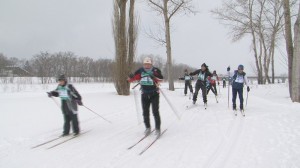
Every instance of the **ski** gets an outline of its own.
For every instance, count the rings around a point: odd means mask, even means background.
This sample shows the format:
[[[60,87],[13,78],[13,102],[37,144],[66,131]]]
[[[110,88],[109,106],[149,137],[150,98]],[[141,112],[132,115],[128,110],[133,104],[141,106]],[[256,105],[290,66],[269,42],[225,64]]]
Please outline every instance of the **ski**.
[[[162,133],[158,136],[149,144],[138,154],[141,155],[145,152],[159,139],[167,130],[166,128]]]
[[[139,140],[134,144],[131,146],[127,148],[129,150],[136,146],[137,145],[142,141],[148,137],[153,131],[154,133],[154,131],[153,129],[150,133],[145,135]]]
[[[61,136],[54,138],[44,142],[36,145],[30,148],[32,149],[45,145],[49,143],[57,140],[62,138],[64,136]]]
[[[90,131],[90,130],[83,132],[77,135],[75,135],[58,143],[56,143],[56,144],[49,147],[46,149],[51,149],[55,147],[65,143],[80,136]]]

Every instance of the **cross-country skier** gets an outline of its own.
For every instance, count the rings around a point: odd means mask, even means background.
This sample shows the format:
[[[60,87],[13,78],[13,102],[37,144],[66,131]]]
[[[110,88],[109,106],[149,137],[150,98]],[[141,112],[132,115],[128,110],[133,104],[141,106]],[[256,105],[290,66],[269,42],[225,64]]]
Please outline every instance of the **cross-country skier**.
[[[61,98],[61,107],[64,119],[64,123],[63,132],[62,136],[66,136],[69,135],[70,129],[70,124],[72,121],[72,124],[74,135],[78,135],[80,132],[79,123],[77,113],[78,108],[77,105],[83,105],[81,96],[72,84],[68,84],[67,77],[66,79],[65,75],[60,75],[58,78],[58,85],[56,89],[47,93],[49,97],[53,97],[52,96]]]
[[[141,86],[141,90],[142,94],[141,93],[142,104],[144,123],[146,128],[145,132],[145,136],[151,133],[151,129],[149,113],[150,104],[152,104],[152,111],[155,121],[155,134],[159,136],[161,133],[160,125],[161,127],[161,121],[159,111],[159,90],[158,85],[160,81],[162,81],[163,77],[161,73],[161,70],[153,66],[151,58],[147,57],[146,57],[143,62],[143,67],[139,68],[135,73],[130,75],[128,79],[129,82],[138,81],[140,81],[139,82]]]
[[[216,84],[217,82],[219,86],[219,79],[217,74],[215,70],[214,69],[212,76],[207,78],[209,79],[208,80],[210,84],[208,89],[207,91],[207,95],[211,89],[213,93],[217,96],[218,93],[217,92]]]
[[[223,84],[223,88],[226,88],[226,78],[224,77],[222,78]]]
[[[184,76],[178,79],[181,80],[185,80],[185,84],[184,93],[186,96],[187,92],[188,87],[189,89],[191,94],[193,94],[193,88],[191,82],[192,79],[193,81],[193,77],[189,75],[188,71],[189,70],[185,69],[184,74]]]
[[[232,96],[233,110],[236,110],[236,100],[237,94],[239,94],[240,106],[240,110],[242,110],[244,109],[243,104],[243,91],[244,83],[246,84],[247,88],[247,92],[251,91],[250,90],[248,83],[248,80],[245,72],[244,71],[244,67],[243,65],[239,65],[237,70],[234,71],[234,74],[232,78]]]
[[[193,98],[193,104],[195,104],[197,100],[198,93],[201,88],[202,91],[203,101],[206,106],[207,104],[207,91],[206,87],[207,83],[207,77],[212,75],[209,71],[208,67],[204,62],[201,66],[201,69],[199,69],[189,74],[192,76],[197,75],[197,81],[195,85],[195,90]]]

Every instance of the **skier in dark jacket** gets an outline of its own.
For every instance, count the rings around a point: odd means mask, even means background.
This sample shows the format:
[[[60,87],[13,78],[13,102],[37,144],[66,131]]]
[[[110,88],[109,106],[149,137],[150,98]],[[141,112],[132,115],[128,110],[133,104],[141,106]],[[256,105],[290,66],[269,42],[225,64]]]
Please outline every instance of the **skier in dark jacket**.
[[[48,96],[50,97],[54,96],[55,97],[60,97],[61,99],[61,106],[64,119],[64,123],[63,132],[62,136],[66,136],[69,135],[70,129],[70,122],[72,122],[72,124],[74,135],[78,135],[80,132],[79,123],[77,113],[78,109],[77,104],[79,105],[83,105],[81,96],[78,92],[73,86],[72,84],[68,84],[67,77],[66,79],[65,75],[60,75],[58,79],[58,83],[59,83],[57,87],[54,91],[47,92]]]
[[[185,69],[184,74],[184,76],[178,79],[181,80],[185,80],[185,84],[184,93],[186,96],[187,92],[188,87],[189,89],[191,94],[193,94],[193,88],[191,84],[191,80],[193,80],[193,77],[189,75],[188,71],[189,70]]]
[[[143,67],[139,68],[135,73],[129,76],[128,81],[131,82],[135,81],[139,81],[139,82],[141,86],[141,90],[142,94],[141,93],[142,104],[144,123],[146,128],[145,133],[145,135],[149,135],[151,133],[150,116],[149,118],[150,112],[149,113],[150,104],[152,104],[152,112],[155,119],[155,133],[158,137],[161,133],[161,128],[160,130],[161,122],[159,111],[159,90],[158,85],[160,81],[162,81],[163,77],[161,73],[160,69],[157,68],[152,66],[152,62],[151,58],[147,57],[146,57],[143,62]]]
[[[243,91],[244,83],[246,84],[247,88],[247,92],[251,91],[250,90],[248,83],[248,80],[245,72],[244,71],[244,67],[243,65],[239,65],[237,70],[234,71],[234,74],[232,78],[232,96],[233,110],[236,110],[236,100],[237,94],[239,94],[240,106],[240,110],[242,110],[244,109],[243,104]]]
[[[199,69],[189,74],[192,76],[197,75],[197,81],[195,85],[195,92],[193,98],[193,104],[195,104],[197,100],[198,93],[201,88],[202,91],[203,101],[206,106],[207,104],[207,87],[206,89],[207,83],[207,77],[212,76],[212,75],[209,71],[208,67],[204,62],[201,66],[201,69]]]

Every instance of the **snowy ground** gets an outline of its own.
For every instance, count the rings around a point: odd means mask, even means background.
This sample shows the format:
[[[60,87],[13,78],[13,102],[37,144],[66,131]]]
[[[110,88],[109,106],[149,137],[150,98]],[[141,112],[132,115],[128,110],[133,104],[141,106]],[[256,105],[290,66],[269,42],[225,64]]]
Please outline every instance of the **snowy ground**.
[[[63,118],[60,110],[52,99],[48,98],[45,92],[55,88],[56,84],[44,86],[33,85],[20,92],[13,92],[0,90],[1,113],[0,122],[0,168],[7,168],[97,168],[207,168],[300,168],[300,104],[291,102],[288,96],[288,87],[284,84],[257,86],[251,86],[245,118],[238,112],[238,116],[234,116],[227,103],[227,88],[221,88],[218,104],[211,92],[208,97],[208,109],[204,110],[200,95],[197,107],[185,108],[191,105],[191,101],[183,93],[183,88],[172,92],[165,89],[167,84],[162,85],[162,89],[179,113],[181,118],[179,121],[168,104],[165,98],[161,95],[160,109],[162,121],[162,129],[168,128],[167,132],[146,152],[142,155],[137,155],[155,136],[149,137],[131,150],[126,149],[133,144],[143,135],[144,127],[142,121],[139,92],[137,88],[130,96],[117,96],[113,84],[74,84],[83,97],[83,103],[88,107],[113,122],[111,124],[103,120],[83,107],[80,107],[79,116],[81,129],[91,131],[68,142],[51,149],[46,148],[58,142],[54,142],[31,150],[31,147],[61,134]],[[178,83],[176,88],[182,88],[184,84]]]

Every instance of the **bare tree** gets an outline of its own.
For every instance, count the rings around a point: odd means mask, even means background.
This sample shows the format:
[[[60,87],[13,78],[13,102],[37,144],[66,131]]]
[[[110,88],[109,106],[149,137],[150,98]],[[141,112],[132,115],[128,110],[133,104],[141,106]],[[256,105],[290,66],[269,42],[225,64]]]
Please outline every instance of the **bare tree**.
[[[119,95],[129,95],[130,91],[129,90],[130,85],[126,80],[131,70],[134,58],[135,53],[137,33],[136,34],[137,26],[135,21],[134,8],[134,4],[135,0],[130,0],[129,13],[129,22],[128,31],[126,31],[127,27],[126,20],[126,7],[128,0],[114,0],[114,4],[113,27],[113,32],[115,44],[115,51],[116,51],[114,71],[115,76],[114,77],[115,87]]]
[[[294,39],[294,48],[293,59],[292,76],[293,76],[292,83],[292,93],[291,97],[293,102],[300,102],[300,5],[299,3],[299,7],[297,19],[294,26],[294,34],[295,32]]]
[[[288,57],[288,75],[289,89],[290,97],[292,97],[292,72],[293,54],[293,45],[292,30],[291,19],[290,2],[289,0],[283,0],[285,25],[285,31],[286,49]]]
[[[230,26],[234,42],[242,38],[247,34],[251,36],[252,40],[252,50],[254,54],[256,70],[258,77],[258,83],[263,84],[267,82],[272,83],[269,76],[270,62],[272,66],[272,81],[274,84],[274,72],[275,74],[274,65],[274,56],[276,47],[281,34],[284,23],[283,22],[283,16],[282,3],[277,0],[242,0],[244,1],[236,0],[231,1],[224,1],[222,8],[212,10],[212,13],[216,15],[218,19],[222,21],[223,24]]]
[[[167,59],[168,79],[169,83],[169,90],[175,91],[174,90],[174,84],[173,67],[172,56],[171,41],[170,22],[174,15],[184,12],[187,13],[194,12],[192,9],[192,0],[148,0],[150,7],[159,14],[163,16],[164,22],[164,38],[159,37],[155,36],[152,36],[152,38],[161,43],[165,44],[166,47]]]

